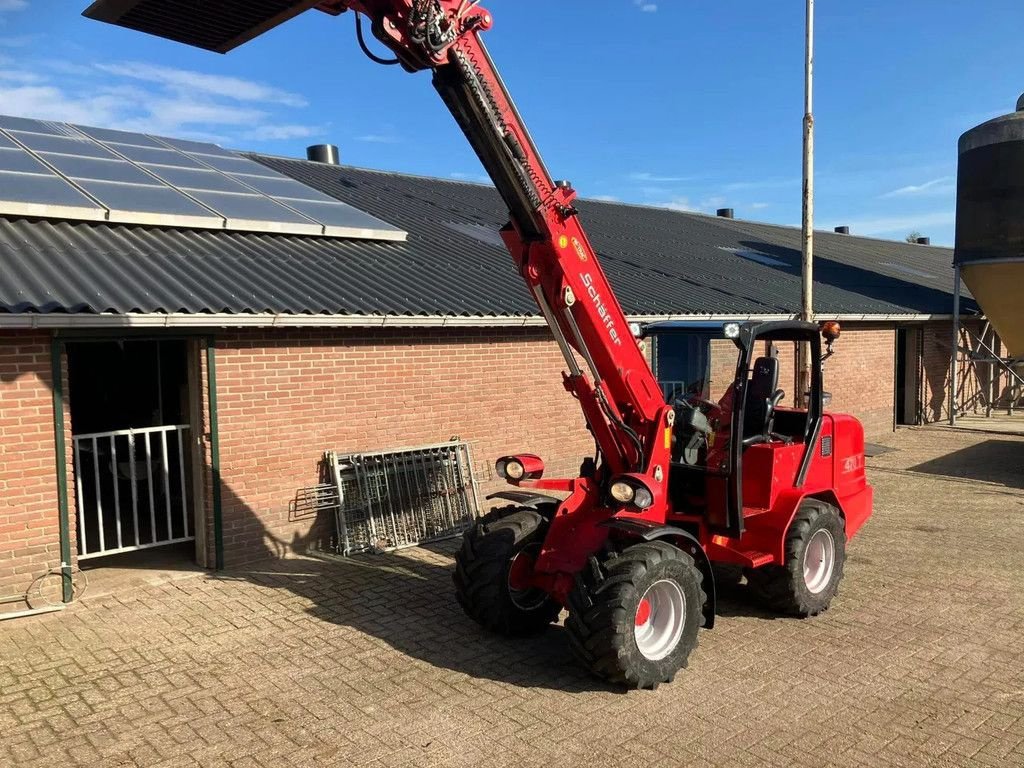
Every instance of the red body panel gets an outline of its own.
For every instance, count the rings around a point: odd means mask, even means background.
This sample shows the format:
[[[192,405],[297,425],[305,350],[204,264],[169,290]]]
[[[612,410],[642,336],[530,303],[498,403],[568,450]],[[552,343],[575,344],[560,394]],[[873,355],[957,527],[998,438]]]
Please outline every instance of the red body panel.
[[[744,453],[743,483],[745,530],[739,541],[714,536],[715,551],[711,559],[738,558],[751,566],[749,553],[768,553],[776,564],[784,562],[785,533],[805,497],[820,498],[838,507],[845,521],[847,539],[851,538],[871,514],[873,491],[865,476],[863,427],[856,418],[843,414],[824,414],[820,433],[813,447],[809,468],[803,485],[796,487],[796,480],[804,450],[804,443],[785,444],[780,442],[750,446]],[[738,555],[725,554],[722,549],[731,550]]]

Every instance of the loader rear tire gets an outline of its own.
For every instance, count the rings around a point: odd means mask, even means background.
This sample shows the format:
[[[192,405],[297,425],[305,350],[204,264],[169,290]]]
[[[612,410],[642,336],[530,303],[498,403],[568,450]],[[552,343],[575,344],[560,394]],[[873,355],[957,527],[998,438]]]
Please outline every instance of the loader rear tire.
[[[575,587],[569,597],[569,614],[565,627],[574,653],[592,673],[614,684],[632,688],[656,688],[660,683],[672,681],[676,673],[687,665],[689,655],[697,645],[698,630],[704,621],[703,607],[707,597],[702,588],[702,575],[688,554],[666,542],[654,541],[632,545],[600,564],[595,559],[577,578]]]
[[[487,630],[507,636],[530,636],[545,630],[559,615],[561,606],[543,591],[535,588],[514,589],[515,573],[513,569],[518,560],[518,568],[529,573],[532,558],[539,552],[548,524],[546,519],[531,508],[504,507],[491,512],[479,519],[471,529],[464,534],[462,545],[456,556],[456,567],[453,577],[457,599],[467,615]]]
[[[787,532],[785,544],[786,559],[784,566],[772,565],[746,571],[748,585],[756,600],[781,613],[804,618],[817,615],[826,610],[837,594],[845,563],[845,526],[838,510],[826,502],[810,498],[801,505]]]

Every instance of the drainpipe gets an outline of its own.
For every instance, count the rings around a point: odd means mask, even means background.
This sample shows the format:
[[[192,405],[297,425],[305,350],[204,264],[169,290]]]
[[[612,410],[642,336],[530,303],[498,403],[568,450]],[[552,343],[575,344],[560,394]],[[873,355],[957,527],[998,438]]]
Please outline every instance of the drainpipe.
[[[62,344],[58,337],[54,336],[51,341],[52,406],[54,422],[55,456],[58,496],[59,528],[59,537],[62,601],[69,604],[73,598],[73,585],[72,581],[66,455],[64,424],[62,360]]]
[[[960,328],[961,269],[956,263],[954,277],[954,296],[951,361],[950,374],[949,415],[949,426],[955,426],[956,420],[956,394],[957,388]]]
[[[224,565],[223,530],[218,419],[215,350],[215,341],[213,337],[208,337],[206,345],[207,377],[209,404],[209,418],[211,461],[211,471],[214,532],[215,566],[216,570],[222,570]]]

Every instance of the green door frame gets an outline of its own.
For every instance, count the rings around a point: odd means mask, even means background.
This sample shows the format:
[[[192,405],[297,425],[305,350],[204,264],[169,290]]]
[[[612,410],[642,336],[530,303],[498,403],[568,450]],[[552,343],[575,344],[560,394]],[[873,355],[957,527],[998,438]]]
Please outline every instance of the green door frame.
[[[73,598],[69,513],[66,446],[65,435],[63,377],[63,344],[56,334],[51,338],[51,367],[56,470],[58,494],[59,532],[59,543],[61,562],[61,589],[63,603],[70,603]]]
[[[62,601],[67,604],[73,600],[73,588],[67,465],[66,458],[63,355],[65,342],[108,341],[115,338],[129,338],[133,340],[163,340],[195,338],[196,334],[175,334],[162,336],[149,333],[127,334],[123,333],[62,333],[56,330],[51,339],[52,408],[54,425],[55,457],[58,497],[59,539]],[[224,566],[222,505],[215,352],[215,337],[206,335],[207,383],[209,395],[209,425],[211,452],[211,476],[213,496],[213,515],[215,568],[220,571]]]

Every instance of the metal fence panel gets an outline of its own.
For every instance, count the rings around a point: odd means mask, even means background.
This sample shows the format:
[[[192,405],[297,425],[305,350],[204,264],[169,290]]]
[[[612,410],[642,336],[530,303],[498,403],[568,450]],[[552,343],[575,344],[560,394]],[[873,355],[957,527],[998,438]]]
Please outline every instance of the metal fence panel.
[[[167,425],[156,427],[74,435],[73,441],[78,519],[78,539],[79,559],[89,558],[193,540],[185,466],[187,459],[183,435],[189,431],[189,425]]]
[[[328,453],[327,457],[336,491],[335,515],[339,550],[345,555],[368,551],[384,551],[456,536],[462,533],[479,513],[478,488],[472,474],[472,458],[468,444],[457,440],[437,445],[399,450],[354,454]]]

